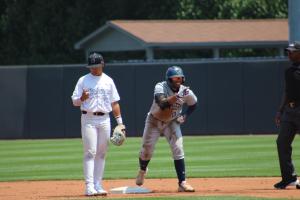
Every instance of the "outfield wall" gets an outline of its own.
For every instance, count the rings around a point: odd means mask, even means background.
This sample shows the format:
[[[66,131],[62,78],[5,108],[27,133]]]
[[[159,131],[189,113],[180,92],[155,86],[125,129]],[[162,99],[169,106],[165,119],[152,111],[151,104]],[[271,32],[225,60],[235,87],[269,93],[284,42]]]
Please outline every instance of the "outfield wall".
[[[288,63],[284,58],[279,60],[256,60],[230,62],[226,61],[166,63],[141,63],[107,64],[104,71],[113,78],[115,82],[121,97],[120,103],[122,110],[124,121],[127,127],[129,136],[141,136],[143,129],[145,117],[152,102],[154,86],[156,82],[163,80],[167,67],[174,64],[182,66],[186,76],[186,85],[189,85],[198,97],[199,101],[198,109],[183,127],[184,135],[217,134],[250,134],[273,133],[277,132],[273,119],[281,99],[283,88],[283,72]],[[72,106],[71,96],[78,78],[89,71],[83,65],[44,65],[40,66],[0,66],[0,108],[1,112],[0,121],[0,139],[35,138],[61,138],[80,137],[80,114],[79,109]],[[116,122],[112,121],[114,126]]]

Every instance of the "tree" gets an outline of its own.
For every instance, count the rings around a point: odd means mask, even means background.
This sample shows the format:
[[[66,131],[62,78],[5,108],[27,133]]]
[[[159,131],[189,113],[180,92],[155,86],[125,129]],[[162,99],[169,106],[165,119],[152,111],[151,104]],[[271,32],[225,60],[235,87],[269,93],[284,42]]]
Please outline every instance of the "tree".
[[[44,64],[73,63],[84,62],[84,55],[82,51],[74,50],[73,45],[88,34],[105,24],[106,21],[116,19],[224,19],[279,18],[287,18],[287,6],[288,0],[179,0],[166,0],[162,1],[152,0],[143,1],[139,0],[63,0],[65,1],[57,0],[46,1],[40,0],[2,0],[0,3],[0,65],[9,64]]]
[[[214,0],[210,1],[200,0],[180,0],[180,7],[177,13],[177,17],[180,19],[249,19],[272,18],[288,18],[288,0]]]

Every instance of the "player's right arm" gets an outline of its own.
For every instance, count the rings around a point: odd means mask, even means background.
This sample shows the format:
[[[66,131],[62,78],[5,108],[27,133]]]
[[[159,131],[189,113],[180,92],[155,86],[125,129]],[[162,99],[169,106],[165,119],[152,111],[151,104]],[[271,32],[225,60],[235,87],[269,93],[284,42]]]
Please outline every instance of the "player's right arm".
[[[282,98],[281,103],[279,107],[279,109],[276,114],[275,116],[275,120],[274,118],[276,126],[279,127],[281,122],[281,117],[283,113],[285,105],[288,103],[288,98],[287,100],[286,92],[284,92]]]
[[[165,108],[170,108],[171,105],[175,103],[177,99],[176,96],[176,95],[171,96],[167,97],[164,93],[156,93],[154,97],[155,97],[155,101],[162,110],[167,109]]]
[[[167,92],[164,87],[164,82],[159,82],[161,83],[157,83],[154,90],[154,97],[155,103],[161,108],[159,109],[165,110],[166,108],[170,108],[170,106],[176,102],[177,98],[175,94],[171,96],[169,96],[165,93]]]
[[[86,99],[90,97],[89,96],[88,92],[83,89],[83,80],[84,79],[80,78],[77,83],[73,92],[73,94],[71,98],[72,98],[73,105],[76,106],[81,106],[82,102],[86,100]]]
[[[290,87],[289,86],[290,82],[286,80],[288,80],[287,70],[286,72],[285,70],[285,88],[279,108],[275,116],[275,123],[277,127],[279,127],[281,122],[281,117],[283,113],[285,105],[288,103],[287,93],[289,92],[288,89],[288,88],[292,88]]]

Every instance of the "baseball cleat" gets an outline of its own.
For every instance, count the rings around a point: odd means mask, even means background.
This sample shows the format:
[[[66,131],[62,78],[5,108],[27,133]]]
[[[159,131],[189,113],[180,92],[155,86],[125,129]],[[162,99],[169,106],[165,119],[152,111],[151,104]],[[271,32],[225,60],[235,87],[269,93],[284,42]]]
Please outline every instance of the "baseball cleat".
[[[95,189],[97,193],[96,195],[99,196],[105,196],[109,193],[107,191],[102,188],[102,186],[96,184],[95,187]]]
[[[97,194],[95,195],[100,196],[107,196],[108,192],[106,190],[102,189],[98,190],[97,189]]]
[[[298,179],[293,179],[295,180],[287,181],[283,181],[283,180],[275,184],[274,187],[276,189],[286,189],[286,187],[291,186],[296,186],[297,189],[300,189],[300,184]]]
[[[97,195],[97,191],[92,187],[87,187],[85,193],[86,196],[96,196]]]
[[[140,186],[144,184],[144,180],[148,170],[148,168],[145,170],[139,170],[138,174],[136,178],[136,185]]]
[[[183,181],[183,182],[179,184],[178,191],[179,192],[195,192],[195,189],[185,181]]]

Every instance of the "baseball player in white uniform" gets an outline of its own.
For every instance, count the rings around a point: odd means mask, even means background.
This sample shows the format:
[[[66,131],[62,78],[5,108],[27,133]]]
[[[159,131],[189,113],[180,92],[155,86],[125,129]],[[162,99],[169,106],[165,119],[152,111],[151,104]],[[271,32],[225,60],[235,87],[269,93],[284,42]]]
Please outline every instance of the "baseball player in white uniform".
[[[140,151],[139,162],[140,168],[136,180],[137,185],[143,185],[145,176],[147,172],[147,167],[153,153],[157,141],[162,134],[165,136],[170,146],[173,156],[175,168],[178,179],[178,192],[195,192],[194,188],[186,182],[183,144],[183,140],[180,125],[186,121],[189,116],[196,108],[197,102],[197,98],[189,87],[184,86],[185,77],[181,68],[177,66],[172,66],[167,69],[166,76],[166,81],[157,83],[154,90],[154,99],[149,113],[146,119],[143,135],[142,146]],[[183,104],[187,104],[187,110],[182,111]]]
[[[72,96],[73,106],[80,106],[81,112],[81,127],[84,150],[84,156],[83,160],[84,174],[86,186],[85,195],[89,196],[100,195],[107,195],[107,191],[102,188],[102,181],[105,164],[105,157],[108,147],[111,130],[111,127],[109,113],[112,111],[115,118],[118,124],[123,124],[120,109],[119,102],[120,98],[113,80],[103,72],[104,60],[102,56],[98,53],[91,53],[88,58],[88,68],[90,69],[90,73],[81,77],[78,81]]]

